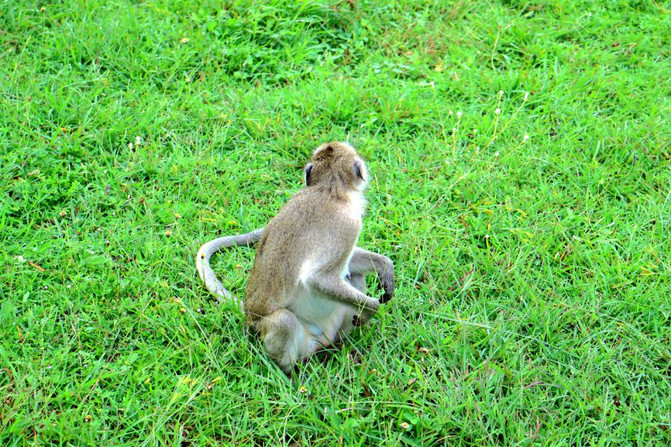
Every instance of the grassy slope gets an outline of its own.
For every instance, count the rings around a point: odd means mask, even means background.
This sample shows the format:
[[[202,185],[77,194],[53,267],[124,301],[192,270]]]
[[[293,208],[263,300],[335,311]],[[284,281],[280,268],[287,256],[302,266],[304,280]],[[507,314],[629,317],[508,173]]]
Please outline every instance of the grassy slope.
[[[535,441],[581,444],[663,443],[671,440],[671,322],[671,122],[671,16],[667,4],[652,1],[448,2],[338,2],[248,8],[245,1],[220,9],[215,1],[91,1],[3,3],[0,13],[0,295],[0,444],[17,445],[33,441],[109,445],[162,445],[231,443],[374,444],[529,444]],[[366,157],[373,177],[361,245],[392,256],[397,268],[397,298],[374,323],[353,335],[343,348],[301,366],[290,382],[262,355],[259,344],[245,332],[241,315],[217,306],[196,278],[192,258],[199,244],[215,235],[252,230],[264,224],[300,185],[303,165],[317,143],[348,136]],[[240,249],[218,257],[215,266],[231,290],[242,295],[253,252]]]

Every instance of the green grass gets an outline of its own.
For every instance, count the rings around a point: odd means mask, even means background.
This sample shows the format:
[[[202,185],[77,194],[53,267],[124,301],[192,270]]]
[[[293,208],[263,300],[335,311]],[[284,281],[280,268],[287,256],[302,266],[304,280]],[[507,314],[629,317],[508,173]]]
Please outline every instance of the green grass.
[[[84,0],[59,2],[2,2],[0,16],[0,445],[83,445],[664,445],[671,440],[671,7],[664,1],[361,1],[285,2]],[[396,262],[397,296],[370,325],[352,334],[341,349],[315,357],[288,379],[265,356],[238,312],[218,306],[196,277],[193,259],[199,244],[215,236],[258,229],[302,184],[302,168],[318,143],[348,138],[367,159],[372,177],[361,245],[389,256]],[[241,248],[217,257],[213,265],[226,286],[242,297],[254,252]]]

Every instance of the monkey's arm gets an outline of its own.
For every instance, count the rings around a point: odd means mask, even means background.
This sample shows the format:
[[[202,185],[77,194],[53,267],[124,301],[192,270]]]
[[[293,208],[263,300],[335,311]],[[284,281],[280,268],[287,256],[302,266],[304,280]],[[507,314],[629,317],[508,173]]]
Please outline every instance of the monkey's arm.
[[[393,262],[387,257],[355,246],[350,262],[349,269],[351,274],[359,274],[364,275],[376,271],[380,284],[385,292],[379,302],[385,303],[392,299],[394,294],[394,267]]]
[[[360,309],[377,312],[379,308],[379,301],[366,295],[355,288],[347,282],[338,276],[331,273],[321,272],[315,272],[306,282],[308,286],[330,297],[335,300],[348,304]]]
[[[208,242],[201,246],[196,257],[196,267],[200,277],[204,282],[206,287],[212,294],[224,297],[229,300],[234,300],[229,291],[225,289],[214,273],[209,264],[209,260],[213,253],[222,248],[244,245],[248,246],[257,242],[260,238],[263,232],[263,228],[248,233],[239,235],[221,237]]]

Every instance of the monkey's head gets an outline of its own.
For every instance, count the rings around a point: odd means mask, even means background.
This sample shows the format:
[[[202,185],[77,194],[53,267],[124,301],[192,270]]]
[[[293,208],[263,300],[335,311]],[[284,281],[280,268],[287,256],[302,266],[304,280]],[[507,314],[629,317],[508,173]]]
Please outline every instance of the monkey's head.
[[[353,147],[346,143],[342,142],[331,142],[319,146],[314,152],[311,161],[305,168],[305,180],[306,186],[310,186],[322,184],[338,184],[343,186],[347,189],[362,191],[365,188],[368,180],[368,175],[365,163]]]

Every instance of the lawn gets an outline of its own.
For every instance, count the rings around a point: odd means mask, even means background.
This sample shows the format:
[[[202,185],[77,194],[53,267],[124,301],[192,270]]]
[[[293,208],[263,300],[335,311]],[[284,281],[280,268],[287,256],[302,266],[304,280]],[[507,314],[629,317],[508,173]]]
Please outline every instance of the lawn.
[[[671,6],[660,0],[299,1],[67,0],[1,2],[0,14],[0,445],[259,445],[665,445],[671,441]],[[396,265],[396,296],[370,324],[352,333],[342,346],[303,362],[289,379],[265,355],[239,312],[209,295],[195,273],[194,258],[199,245],[216,236],[250,231],[264,225],[302,184],[302,169],[319,143],[348,139],[366,157],[371,177],[360,245],[391,257]],[[213,267],[229,290],[242,297],[255,252],[241,247],[215,256]]]

